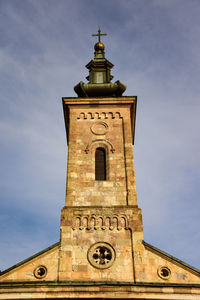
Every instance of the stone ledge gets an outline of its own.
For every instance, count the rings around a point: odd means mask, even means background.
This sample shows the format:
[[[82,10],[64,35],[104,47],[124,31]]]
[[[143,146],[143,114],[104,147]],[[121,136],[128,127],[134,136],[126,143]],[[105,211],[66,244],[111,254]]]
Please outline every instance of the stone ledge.
[[[13,282],[11,281],[9,282],[0,282],[0,287],[11,287],[40,286],[112,286],[116,288],[116,286],[119,287],[127,286],[136,287],[156,287],[154,288],[161,287],[174,287],[178,288],[178,287],[187,289],[192,288],[199,288],[200,290],[200,284],[191,284],[167,283],[159,283],[149,282],[151,283],[143,282],[129,282],[109,281],[36,281],[18,281]]]

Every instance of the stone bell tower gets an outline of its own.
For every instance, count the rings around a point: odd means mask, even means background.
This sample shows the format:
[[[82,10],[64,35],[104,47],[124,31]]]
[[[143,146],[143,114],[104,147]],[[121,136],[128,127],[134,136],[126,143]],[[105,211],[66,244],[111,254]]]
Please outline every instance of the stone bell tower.
[[[60,241],[0,273],[0,299],[77,299],[149,299],[200,300],[200,271],[144,241],[143,236],[142,214],[137,202],[134,166],[133,151],[137,96],[121,96],[127,87],[119,81],[112,83],[111,69],[114,65],[105,58],[104,45],[100,39],[102,35],[100,29],[97,35],[99,40],[95,45],[94,57],[86,66],[89,70],[88,83],[80,82],[73,88],[79,97],[63,97],[63,103],[64,115],[67,135],[68,149],[67,183],[65,205],[61,212]]]
[[[137,97],[123,97],[122,94],[127,87],[119,81],[114,83],[110,82],[113,77],[110,73],[113,64],[105,58],[104,45],[100,40],[100,29],[98,34],[99,40],[95,45],[94,58],[85,66],[89,69],[88,84],[81,82],[75,86],[74,90],[78,94],[78,98],[63,98],[63,103],[68,143],[68,157],[66,203],[61,216],[61,244],[59,270],[59,280],[65,280],[69,279],[86,280],[133,281],[135,275],[133,249],[143,242],[143,234],[141,210],[137,207],[137,202],[132,145],[134,141],[136,107]]]

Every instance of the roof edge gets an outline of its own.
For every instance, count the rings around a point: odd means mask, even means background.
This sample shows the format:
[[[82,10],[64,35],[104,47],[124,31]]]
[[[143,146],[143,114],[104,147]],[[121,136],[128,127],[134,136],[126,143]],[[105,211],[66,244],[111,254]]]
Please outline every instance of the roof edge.
[[[67,97],[63,96],[62,98],[63,100],[66,99],[83,99],[81,98],[86,99],[94,99],[109,98],[118,98],[116,99],[121,98],[137,98],[137,96],[133,96],[124,95],[120,96],[97,96],[87,97],[83,97],[73,96],[75,97],[71,96],[65,96]]]
[[[196,273],[198,273],[199,276],[200,274],[200,269],[198,269],[190,265],[175,257],[159,249],[144,241],[143,240],[143,245],[163,255],[171,259],[172,260],[173,260],[187,268],[188,268]]]
[[[32,259],[33,259],[50,250],[54,248],[60,244],[60,242],[58,242],[40,251],[24,260],[12,266],[5,270],[0,272],[0,276],[18,267],[31,260]]]

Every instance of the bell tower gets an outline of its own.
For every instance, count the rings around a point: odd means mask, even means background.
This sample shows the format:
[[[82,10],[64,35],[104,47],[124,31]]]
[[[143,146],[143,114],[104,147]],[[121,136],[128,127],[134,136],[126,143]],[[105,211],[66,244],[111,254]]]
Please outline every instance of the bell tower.
[[[0,273],[0,299],[94,299],[181,299],[195,300],[200,299],[200,270],[193,267],[144,241],[143,236],[142,214],[137,202],[133,153],[137,96],[123,96],[126,86],[119,81],[112,82],[113,77],[110,72],[114,65],[105,58],[104,45],[101,41],[101,36],[105,36],[98,29],[98,41],[94,47],[94,58],[85,66],[89,70],[88,83],[80,82],[73,88],[79,97],[63,97],[63,105],[68,147],[67,183],[66,190],[65,205],[61,212],[60,238],[58,242]]]
[[[98,41],[94,47],[94,57],[86,66],[89,70],[88,83],[79,82],[74,88],[78,98],[63,98],[63,103],[68,145],[68,155],[66,201],[61,214],[61,241],[59,265],[59,280],[128,281],[134,281],[135,275],[134,249],[140,246],[143,240],[142,216],[137,204],[134,167],[133,150],[137,96],[121,96],[127,87],[119,81],[112,83],[111,69],[114,65],[105,58],[104,45],[101,41],[101,32],[99,28],[98,35]]]

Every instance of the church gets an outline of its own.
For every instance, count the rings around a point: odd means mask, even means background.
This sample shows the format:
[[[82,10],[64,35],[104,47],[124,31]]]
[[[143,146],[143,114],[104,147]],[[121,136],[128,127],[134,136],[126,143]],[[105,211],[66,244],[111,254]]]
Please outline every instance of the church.
[[[68,148],[67,181],[65,205],[61,211],[60,232],[60,241],[0,273],[0,299],[84,299],[188,299],[200,300],[200,270],[197,269],[144,241],[141,209],[138,207],[136,189],[133,152],[135,129],[137,96],[122,96],[127,87],[120,81],[112,82],[113,77],[110,72],[114,65],[105,58],[105,47],[101,40],[102,33],[99,28],[97,35],[98,41],[94,47],[94,57],[86,66],[89,72],[87,79],[88,83],[80,82],[74,87],[77,97],[62,97]]]

